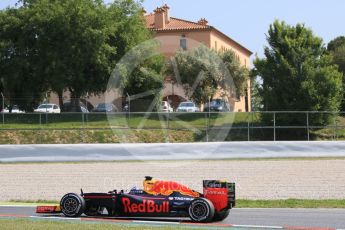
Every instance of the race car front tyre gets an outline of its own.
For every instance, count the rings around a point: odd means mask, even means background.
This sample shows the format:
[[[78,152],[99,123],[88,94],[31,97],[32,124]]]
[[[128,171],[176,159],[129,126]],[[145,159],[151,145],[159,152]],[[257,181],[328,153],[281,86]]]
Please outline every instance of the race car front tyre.
[[[213,218],[215,213],[215,209],[213,204],[212,203],[212,202],[205,198],[198,198],[194,200],[193,200],[190,205],[188,209],[188,212],[190,217],[192,221],[199,222],[211,222]]]
[[[77,194],[73,193],[69,193],[62,197],[62,198],[60,202],[60,205],[62,213],[67,217],[78,217],[82,215],[86,207],[84,198]]]
[[[217,212],[216,211],[213,219],[213,221],[221,221],[228,217],[229,213],[230,213],[230,209],[228,209],[223,211]]]

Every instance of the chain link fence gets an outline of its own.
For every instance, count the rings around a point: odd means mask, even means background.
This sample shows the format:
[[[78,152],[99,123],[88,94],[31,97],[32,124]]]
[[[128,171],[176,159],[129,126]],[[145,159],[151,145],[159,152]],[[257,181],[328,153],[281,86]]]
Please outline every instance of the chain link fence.
[[[205,142],[222,141],[273,141],[296,140],[306,141],[317,140],[338,140],[345,139],[345,112],[312,112],[308,111],[292,112],[271,112],[225,113],[208,112],[202,113],[156,113],[62,113],[58,114],[38,113],[24,113],[20,114],[10,113],[0,113],[2,121],[0,125],[0,144],[7,144],[16,143],[21,144],[28,143],[32,144],[51,143],[103,143],[126,142],[196,142],[201,141]],[[220,137],[219,133],[225,134]]]

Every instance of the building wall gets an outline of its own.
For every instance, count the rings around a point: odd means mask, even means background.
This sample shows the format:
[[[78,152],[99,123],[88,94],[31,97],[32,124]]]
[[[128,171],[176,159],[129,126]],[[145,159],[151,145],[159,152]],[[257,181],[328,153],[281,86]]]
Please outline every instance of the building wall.
[[[211,41],[211,46],[210,48],[220,51],[225,50],[231,50],[235,52],[239,59],[241,64],[249,68],[250,58],[250,54],[249,54],[244,50],[240,47],[234,42],[215,31],[212,31],[211,34],[210,43]]]
[[[164,54],[167,59],[173,56],[176,51],[180,49],[180,39],[184,37],[187,41],[187,50],[192,50],[203,44],[208,47],[220,51],[223,49],[231,49],[238,55],[242,65],[244,65],[249,68],[249,56],[242,50],[236,46],[236,44],[231,42],[217,33],[207,30],[202,31],[192,31],[156,32],[155,37],[161,44],[160,52]],[[188,98],[185,94],[182,86],[176,84],[172,85],[170,82],[166,82],[163,92],[164,98],[174,95],[181,99],[188,100]],[[228,98],[232,111],[237,112],[246,112],[245,101],[245,97],[241,96],[239,101],[235,98]],[[91,96],[86,99],[94,106],[106,101],[106,96],[104,94],[97,96]],[[52,93],[50,98],[50,102],[58,104],[58,99],[56,95]],[[119,108],[122,107],[120,99],[111,101],[113,103]],[[251,96],[249,92],[248,101],[248,111],[251,111],[250,103],[251,99]],[[66,102],[69,100],[69,92],[65,92],[64,97]],[[213,98],[219,98],[222,96],[218,92]],[[176,108],[178,103],[175,100],[173,107]],[[247,83],[250,87],[250,82]]]
[[[184,37],[187,41],[187,50],[192,50],[196,48],[202,44],[206,45],[208,48],[210,45],[210,31],[170,31],[168,32],[155,32],[154,36],[156,40],[157,40],[161,43],[161,47],[160,51],[164,54],[166,58],[169,58],[174,55],[176,51],[180,49],[180,39]]]
[[[235,53],[239,60],[241,64],[242,65],[248,68],[250,68],[250,54],[242,48],[228,38],[216,31],[212,31],[210,35],[210,48],[211,48],[218,51],[222,51],[231,50]],[[247,109],[246,106],[246,97],[242,95],[239,99],[235,98],[230,98],[229,101],[233,106],[233,111],[238,112],[242,112],[251,111],[251,99],[250,90],[248,92],[248,97],[247,102],[248,100]],[[248,85],[250,89],[250,81],[248,81]]]
[[[249,58],[250,54],[249,54],[235,43],[221,34],[214,31],[207,30],[203,31],[172,31],[156,32],[155,37],[161,44],[161,48],[160,51],[164,54],[167,59],[174,55],[175,52],[180,49],[180,39],[184,37],[187,41],[187,50],[192,50],[203,44],[211,49],[219,51],[226,50],[231,50],[235,52],[239,59],[241,64],[249,68],[250,59]],[[239,101],[237,98],[230,98],[228,99],[232,109],[232,111],[239,112],[251,111],[251,107],[250,103],[251,99],[250,91],[249,91],[247,109],[246,106],[246,101],[245,96],[241,96]],[[183,90],[182,86],[175,85],[175,94],[186,99]],[[170,83],[166,83],[165,91],[164,89],[163,95],[168,96],[170,92],[168,92],[171,87]],[[217,93],[214,97],[219,98],[221,94]],[[250,86],[250,82],[248,82],[248,86]]]

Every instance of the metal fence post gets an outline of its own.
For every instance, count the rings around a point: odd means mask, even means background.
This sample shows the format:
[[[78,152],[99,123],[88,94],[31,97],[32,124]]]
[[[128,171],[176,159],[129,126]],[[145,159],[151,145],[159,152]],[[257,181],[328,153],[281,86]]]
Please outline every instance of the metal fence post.
[[[42,113],[39,113],[39,117],[40,131],[39,139],[39,143],[42,144]]]
[[[250,112],[248,113],[247,126],[247,141],[250,141],[250,120],[252,112]]]
[[[309,122],[309,113],[308,110],[306,114],[307,120],[307,137],[308,141],[310,141],[310,137]]]
[[[167,135],[168,143],[170,143],[170,111],[168,107],[167,125]]]
[[[82,128],[81,135],[82,143],[84,143],[84,139],[85,133],[84,134],[85,130],[84,126],[85,124],[85,120],[84,113],[80,113],[82,114]]]
[[[131,99],[129,94],[127,93],[126,92],[128,99],[127,98],[128,102],[128,121],[129,119],[128,123],[128,125],[130,120],[131,106]]]
[[[337,117],[335,113],[333,113],[334,122],[333,129],[334,135],[333,136],[333,140],[337,140]]]
[[[205,113],[206,128],[206,142],[209,142],[208,130],[209,128],[209,115],[206,115],[210,113]]]
[[[5,110],[4,105],[4,99],[5,99],[3,94],[1,91],[2,101],[2,120],[3,126],[5,122],[4,123],[5,120],[5,116],[4,118],[5,115],[4,108]]]
[[[274,141],[276,141],[276,112],[273,113],[274,119]]]

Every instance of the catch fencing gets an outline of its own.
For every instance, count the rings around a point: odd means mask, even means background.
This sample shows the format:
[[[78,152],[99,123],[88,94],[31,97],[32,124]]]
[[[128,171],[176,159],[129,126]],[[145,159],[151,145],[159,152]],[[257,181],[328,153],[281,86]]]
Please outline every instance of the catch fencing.
[[[306,141],[317,140],[345,140],[345,112],[283,111],[285,112],[253,112],[241,113],[229,112],[221,113],[215,112],[181,113],[174,112],[168,113],[159,113],[155,112],[145,113],[64,113],[57,114],[39,113],[25,113],[21,114],[7,113],[1,113],[0,134],[0,144],[14,143],[28,143],[32,144],[49,143],[59,143],[58,139],[70,137],[70,142],[66,139],[63,143],[96,143],[131,142],[207,142],[222,141],[271,141],[302,140]],[[159,132],[160,140],[150,140],[151,137],[144,138],[139,136],[135,139],[128,137],[140,131],[151,133]],[[177,138],[181,134],[185,135],[189,134],[190,139]],[[114,135],[121,136],[121,138],[114,139],[108,137]],[[94,137],[90,138],[89,133],[93,133]]]

